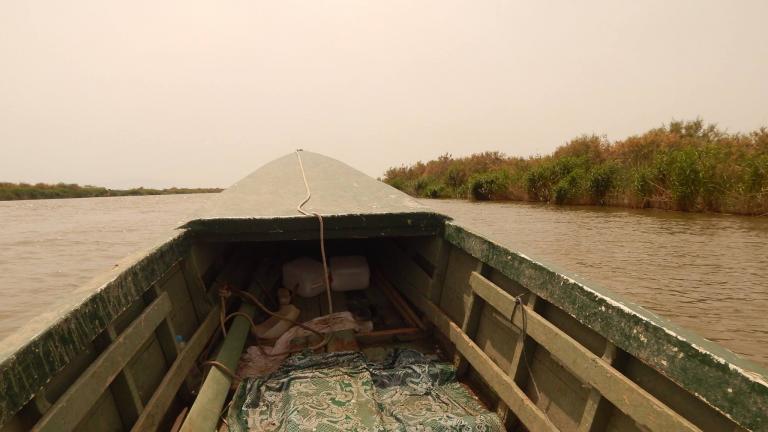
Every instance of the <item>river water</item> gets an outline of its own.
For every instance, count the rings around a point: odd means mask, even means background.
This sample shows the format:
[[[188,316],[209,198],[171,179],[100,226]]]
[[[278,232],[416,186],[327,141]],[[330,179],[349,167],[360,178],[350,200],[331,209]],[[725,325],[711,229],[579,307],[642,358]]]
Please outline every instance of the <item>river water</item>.
[[[423,200],[426,204],[504,245],[601,285],[760,364],[768,365],[768,218],[582,207],[568,207],[515,203],[474,203],[446,200]],[[167,237],[170,230],[188,220],[211,195],[184,195],[0,202],[0,341],[72,290],[100,272],[106,271],[122,258]]]

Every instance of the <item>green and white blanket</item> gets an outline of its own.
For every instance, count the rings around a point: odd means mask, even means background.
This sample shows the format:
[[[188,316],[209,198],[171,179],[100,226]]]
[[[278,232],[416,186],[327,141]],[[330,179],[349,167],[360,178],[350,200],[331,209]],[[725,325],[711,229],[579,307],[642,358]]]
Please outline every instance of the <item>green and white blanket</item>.
[[[257,431],[479,431],[503,431],[502,425],[496,414],[490,412],[456,379],[455,370],[451,364],[434,361],[414,350],[395,350],[381,363],[369,362],[362,353],[353,352],[295,355],[287,359],[277,371],[263,378],[247,378],[239,385],[228,415],[229,430],[234,432]]]

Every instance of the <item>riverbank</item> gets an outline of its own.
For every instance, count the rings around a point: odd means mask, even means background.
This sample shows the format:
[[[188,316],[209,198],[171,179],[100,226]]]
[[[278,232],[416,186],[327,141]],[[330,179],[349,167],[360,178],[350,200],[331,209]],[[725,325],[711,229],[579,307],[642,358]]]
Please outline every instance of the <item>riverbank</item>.
[[[525,158],[508,156],[499,152],[486,152],[458,158],[446,154],[434,160],[388,169],[382,179],[387,183],[414,196],[428,198],[456,198],[477,200],[546,202],[558,204],[582,204],[688,211],[705,211],[752,215],[768,215],[768,128],[763,128],[744,134],[733,134],[697,120],[686,122],[675,122],[620,141],[609,142],[605,137],[586,135],[572,140],[550,155]]]
[[[87,185],[83,186],[75,184],[52,184],[0,183],[0,201],[44,199],[85,198],[100,197],[129,196],[160,195],[193,194],[202,193],[217,193],[223,190],[219,188],[179,188],[155,189],[141,187],[122,190]]]

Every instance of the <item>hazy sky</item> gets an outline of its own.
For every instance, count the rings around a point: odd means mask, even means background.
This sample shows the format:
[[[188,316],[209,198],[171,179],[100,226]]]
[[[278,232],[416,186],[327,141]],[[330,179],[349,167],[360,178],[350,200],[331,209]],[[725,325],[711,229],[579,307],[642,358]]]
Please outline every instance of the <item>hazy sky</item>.
[[[578,134],[595,132],[616,140],[675,119],[703,118],[733,131],[746,131],[768,124],[768,1],[463,1],[271,1],[249,0],[202,1],[8,0],[0,1],[0,181],[78,182],[110,186],[227,186],[265,162],[299,147],[333,156],[377,177],[391,165],[432,158],[446,151],[458,155],[497,149],[516,156],[548,152]]]

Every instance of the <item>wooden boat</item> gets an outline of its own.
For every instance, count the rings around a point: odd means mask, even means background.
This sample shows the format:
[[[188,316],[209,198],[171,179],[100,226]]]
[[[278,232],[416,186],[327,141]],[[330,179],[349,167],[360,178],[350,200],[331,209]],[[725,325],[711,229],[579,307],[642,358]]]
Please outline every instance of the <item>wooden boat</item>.
[[[329,254],[352,253],[366,255],[373,271],[368,296],[377,297],[396,319],[395,326],[377,326],[366,332],[343,332],[321,350],[336,351],[351,349],[367,353],[405,345],[433,351],[455,367],[456,376],[508,430],[717,431],[768,430],[768,382],[766,370],[601,288],[493,242],[432,211],[394,189],[332,159],[304,151],[301,156],[312,195],[305,209],[322,214],[324,241]],[[202,216],[189,222],[156,247],[132,257],[76,293],[62,310],[48,311],[0,348],[0,430],[212,430],[227,427],[221,416],[230,400],[237,360],[252,341],[248,316],[257,322],[266,318],[259,308],[233,297],[223,300],[226,308],[242,312],[226,322],[226,337],[220,329],[221,287],[248,287],[250,278],[259,281],[252,293],[260,296],[279,284],[279,264],[292,256],[318,253],[319,226],[317,218],[301,214],[295,209],[306,193],[297,154],[291,154],[266,165],[216,197]],[[323,313],[323,296],[302,300],[302,321]],[[221,367],[202,366],[205,360],[215,360]]]

